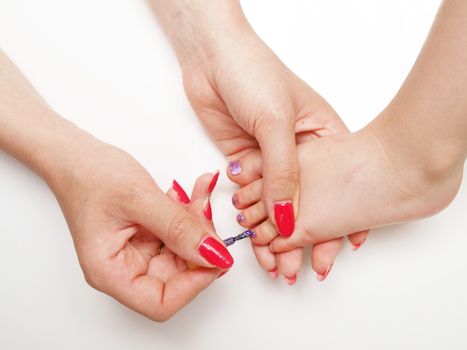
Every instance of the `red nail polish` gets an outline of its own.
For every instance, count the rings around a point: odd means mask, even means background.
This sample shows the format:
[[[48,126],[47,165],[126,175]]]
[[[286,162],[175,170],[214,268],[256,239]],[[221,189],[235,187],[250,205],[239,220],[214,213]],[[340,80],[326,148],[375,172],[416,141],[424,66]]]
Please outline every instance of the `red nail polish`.
[[[190,200],[188,196],[184,190],[176,180],[173,180],[172,187],[172,188],[177,194],[179,201],[185,204],[189,204],[190,202]]]
[[[325,275],[317,273],[317,277],[318,281],[324,281],[328,275],[333,265],[331,264],[332,265],[328,266],[324,274]]]
[[[212,210],[209,198],[208,198],[205,203],[203,207],[203,212],[205,216],[208,220],[212,221]]]
[[[209,263],[222,269],[228,269],[233,265],[234,261],[232,257],[225,246],[215,239],[211,237],[207,237],[201,244],[198,249],[200,253]]]
[[[219,169],[214,175],[209,185],[208,190],[209,193],[212,193],[217,183],[219,176]]]
[[[366,239],[363,239],[361,242],[353,246],[352,250],[355,251],[357,250],[365,243]]]
[[[292,202],[287,201],[285,202],[281,202],[275,203],[274,208],[274,212],[276,224],[280,235],[284,237],[290,237],[294,231],[295,223],[294,211]]]
[[[218,278],[218,279],[223,276],[228,272],[230,271],[228,270],[223,271],[217,278]]]

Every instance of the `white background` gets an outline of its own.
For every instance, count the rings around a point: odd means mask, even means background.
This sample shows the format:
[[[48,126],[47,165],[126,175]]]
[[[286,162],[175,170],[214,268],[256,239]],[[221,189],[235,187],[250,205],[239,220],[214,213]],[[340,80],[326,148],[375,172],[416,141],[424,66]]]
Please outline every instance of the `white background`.
[[[296,287],[270,280],[257,264],[246,241],[230,249],[236,260],[235,268],[198,297],[194,302],[165,324],[153,323],[87,286],[83,279],[66,225],[53,196],[39,178],[7,155],[0,153],[0,349],[257,349],[395,349],[467,349],[467,343],[467,191],[465,180],[458,196],[449,208],[433,218],[374,231],[360,251],[353,253],[347,243],[325,283],[317,282],[306,262]],[[0,0],[0,44],[53,107],[91,133],[132,153],[153,175],[164,189],[174,176],[189,189],[197,174],[225,167],[225,160],[202,130],[184,96],[175,56],[144,0],[40,0]],[[328,99],[352,130],[362,127],[380,112],[395,93],[412,65],[428,31],[439,2],[434,0],[276,1],[243,1],[246,14],[260,35],[294,71]],[[221,236],[240,232],[230,200],[234,188],[223,175],[213,200],[215,221]]]

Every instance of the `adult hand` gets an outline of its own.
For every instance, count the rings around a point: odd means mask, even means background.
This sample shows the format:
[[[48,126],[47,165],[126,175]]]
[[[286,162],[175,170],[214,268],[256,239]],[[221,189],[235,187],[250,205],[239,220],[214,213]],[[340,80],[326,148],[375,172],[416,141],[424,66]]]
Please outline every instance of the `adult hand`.
[[[200,221],[201,213],[210,214],[209,196],[218,177],[210,175],[207,190],[203,192],[203,183],[197,185],[193,203],[189,208],[173,201],[174,193],[164,194],[143,167],[127,153],[99,141],[56,114],[37,93],[5,54],[0,52],[0,147],[34,170],[46,181],[57,197],[68,223],[86,280],[94,287],[110,295],[129,307],[152,319],[160,321],[168,319],[211,283],[225,270],[232,266],[233,260],[223,243],[215,236],[213,226],[206,219]],[[183,190],[174,181],[174,191],[185,204],[189,201]],[[187,260],[202,268],[187,271]],[[158,255],[164,244],[164,255]]]
[[[249,152],[260,149],[264,160],[262,170],[257,176],[264,176],[263,196],[258,205],[266,209],[269,219],[255,229],[258,235],[275,236],[277,230],[285,238],[293,233],[297,211],[299,180],[296,149],[296,135],[306,131],[314,136],[346,132],[346,128],[335,112],[324,99],[288,69],[254,32],[243,15],[238,1],[226,0],[191,1],[181,0],[152,0],[157,15],[173,44],[182,68],[186,93],[194,109],[210,135],[219,147],[232,162],[228,174],[231,179],[244,186],[247,182],[237,181],[242,166],[235,161]],[[292,277],[299,268],[302,253],[296,252],[292,260],[281,258],[276,259],[270,253],[267,257],[269,269],[274,270],[278,261],[289,261],[289,266],[284,268],[283,275]],[[261,247],[265,255],[267,247]]]
[[[225,270],[232,266],[233,260],[224,245],[215,235],[214,229],[208,217],[202,217],[210,208],[208,187],[214,175],[208,174],[200,178],[195,189],[195,196],[190,206],[174,202],[171,198],[177,198],[184,203],[188,203],[186,193],[175,183],[168,195],[162,193],[148,173],[128,154],[114,147],[97,142],[92,142],[84,147],[80,145],[79,159],[73,159],[62,174],[60,180],[51,180],[52,186],[65,215],[73,238],[80,263],[87,281],[93,287],[113,297],[125,305],[156,321],[165,321],[187,304],[200,292],[208,286]],[[192,262],[201,267],[196,269],[188,269],[188,262]]]

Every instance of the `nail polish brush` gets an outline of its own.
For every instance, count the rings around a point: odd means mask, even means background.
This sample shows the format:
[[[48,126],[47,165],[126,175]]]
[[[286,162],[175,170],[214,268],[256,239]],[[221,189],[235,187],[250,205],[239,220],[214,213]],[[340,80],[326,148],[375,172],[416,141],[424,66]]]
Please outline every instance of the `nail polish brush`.
[[[223,240],[224,244],[227,246],[233,245],[235,242],[246,238],[250,238],[255,236],[255,235],[254,231],[250,230],[246,230],[238,235],[237,236],[229,237]]]

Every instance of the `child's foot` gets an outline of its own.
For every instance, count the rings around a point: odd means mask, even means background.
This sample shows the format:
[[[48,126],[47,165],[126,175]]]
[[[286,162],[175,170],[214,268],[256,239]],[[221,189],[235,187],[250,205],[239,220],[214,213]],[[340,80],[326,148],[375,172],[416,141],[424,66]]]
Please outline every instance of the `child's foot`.
[[[349,232],[357,232],[362,230],[421,218],[433,215],[445,208],[454,198],[459,188],[462,179],[463,161],[456,164],[449,164],[446,160],[420,157],[419,159],[407,158],[409,152],[399,151],[405,148],[392,147],[391,143],[385,142],[381,134],[390,131],[380,129],[374,124],[359,132],[352,134],[325,137],[299,146],[299,154],[301,177],[301,192],[299,218],[297,224],[299,236],[288,240],[278,239],[271,245],[274,251],[288,250],[304,243],[314,243],[326,241]],[[430,159],[430,164],[424,159]]]

